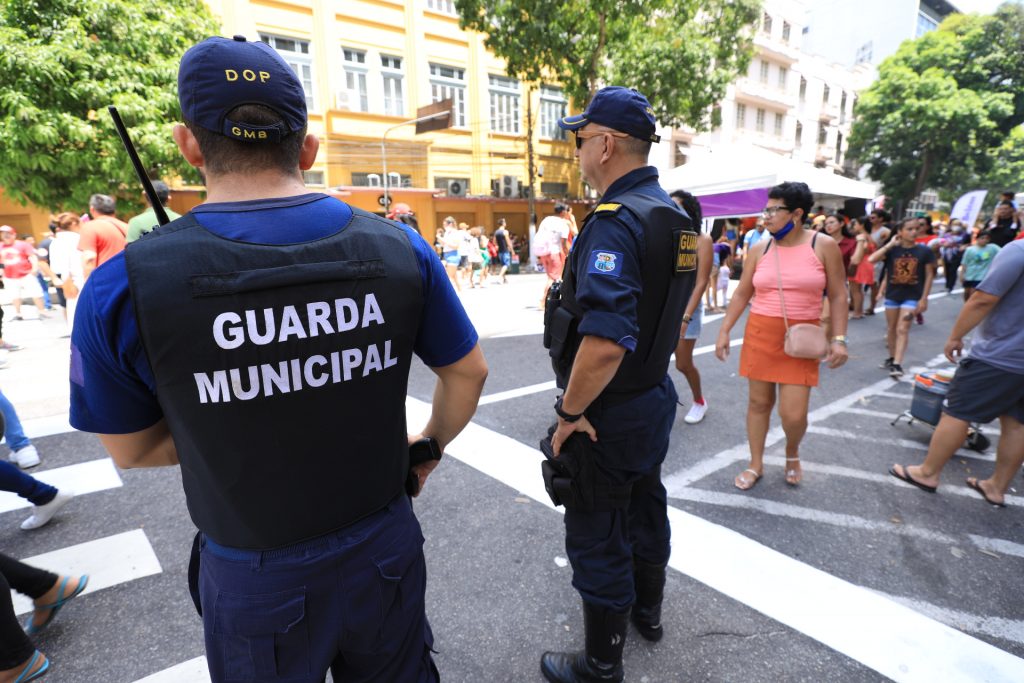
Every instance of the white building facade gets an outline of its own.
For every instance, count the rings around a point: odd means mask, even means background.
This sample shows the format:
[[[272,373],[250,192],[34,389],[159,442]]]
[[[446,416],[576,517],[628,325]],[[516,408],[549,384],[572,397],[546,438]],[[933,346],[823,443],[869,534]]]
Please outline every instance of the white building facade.
[[[806,3],[800,0],[766,0],[755,39],[755,54],[746,73],[729,86],[725,97],[720,104],[721,125],[711,132],[699,133],[684,128],[663,130],[663,143],[652,154],[652,163],[664,169],[681,166],[694,151],[726,145],[752,145],[823,168],[839,172],[848,171],[846,151],[857,92],[870,84],[875,74],[874,68],[866,64],[850,67],[838,65],[803,50],[801,46],[808,15]]]
[[[804,50],[820,55],[829,61],[851,67],[857,64],[869,64],[876,67],[887,57],[895,53],[904,40],[916,38],[936,28],[946,16],[960,10],[951,0],[809,0]]]

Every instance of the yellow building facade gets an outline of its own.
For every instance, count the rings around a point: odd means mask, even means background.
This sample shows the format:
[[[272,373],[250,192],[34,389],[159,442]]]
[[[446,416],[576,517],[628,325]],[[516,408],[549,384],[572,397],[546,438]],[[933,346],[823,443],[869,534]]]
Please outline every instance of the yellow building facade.
[[[383,211],[383,186],[387,181],[392,201],[408,203],[417,212],[424,235],[440,223],[440,216],[454,214],[472,224],[490,225],[497,214],[508,218],[512,230],[526,232],[526,201],[518,202],[527,185],[527,85],[506,77],[503,61],[486,51],[483,35],[461,30],[452,0],[206,0],[221,22],[224,35],[240,34],[272,44],[297,73],[306,91],[310,132],[321,137],[321,148],[315,165],[306,175],[309,187],[336,190],[347,201],[366,210]],[[580,196],[580,182],[570,138],[557,128],[556,121],[569,107],[559,87],[543,85],[532,92],[535,161],[540,172],[534,195],[552,200]],[[449,97],[454,103],[451,127],[417,135],[415,125],[400,125],[417,117],[418,109]],[[548,212],[543,202],[536,211],[541,217]]]

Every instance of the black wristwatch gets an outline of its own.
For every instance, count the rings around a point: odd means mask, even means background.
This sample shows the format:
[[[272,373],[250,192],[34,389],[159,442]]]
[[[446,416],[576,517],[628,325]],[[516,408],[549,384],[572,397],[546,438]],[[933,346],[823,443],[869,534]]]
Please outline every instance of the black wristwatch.
[[[567,413],[562,407],[563,403],[563,398],[561,395],[556,401],[554,408],[557,415],[563,420],[569,423],[574,423],[578,421],[583,417],[584,413],[574,414]]]

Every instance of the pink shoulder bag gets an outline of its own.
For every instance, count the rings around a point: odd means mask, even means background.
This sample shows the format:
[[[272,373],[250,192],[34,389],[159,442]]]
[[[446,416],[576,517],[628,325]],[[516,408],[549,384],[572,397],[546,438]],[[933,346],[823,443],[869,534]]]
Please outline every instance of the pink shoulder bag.
[[[781,268],[777,244],[776,249],[775,256],[777,283],[786,331],[784,346],[784,351],[788,356],[796,358],[820,360],[828,354],[828,345],[825,333],[821,326],[805,323],[790,326],[787,317],[781,278]]]

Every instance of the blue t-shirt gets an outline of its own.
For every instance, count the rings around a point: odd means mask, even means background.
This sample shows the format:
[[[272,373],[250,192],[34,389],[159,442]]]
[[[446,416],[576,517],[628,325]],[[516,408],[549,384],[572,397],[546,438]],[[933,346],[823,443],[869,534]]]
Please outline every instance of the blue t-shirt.
[[[977,286],[978,291],[999,297],[999,301],[982,322],[975,336],[969,352],[969,356],[1006,371],[1024,376],[1024,241],[1017,240],[1001,249],[994,259],[986,276]]]
[[[104,434],[132,433],[150,427],[164,416],[155,395],[156,383],[140,340],[131,298],[124,254],[120,253],[95,270],[80,294],[71,344],[71,424],[78,430]],[[317,240],[335,233],[350,220],[352,209],[342,202],[320,193],[285,198],[199,205],[192,210],[193,217],[210,232],[229,239],[264,244],[291,244]],[[416,255],[423,284],[424,307],[413,351],[430,367],[442,367],[460,360],[473,349],[479,338],[432,247],[408,226],[399,224],[408,236]]]

